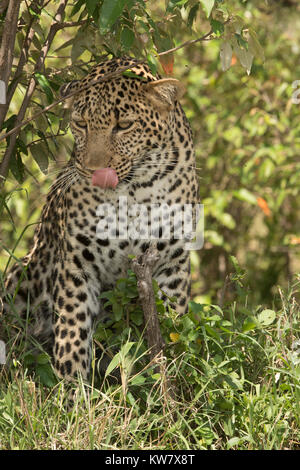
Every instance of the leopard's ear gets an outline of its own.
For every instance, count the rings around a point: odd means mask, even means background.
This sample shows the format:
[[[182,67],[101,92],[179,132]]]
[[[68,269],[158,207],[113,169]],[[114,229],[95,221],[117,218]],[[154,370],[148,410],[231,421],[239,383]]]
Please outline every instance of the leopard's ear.
[[[62,98],[66,98],[71,94],[76,91],[79,90],[80,86],[80,81],[78,80],[74,80],[72,81],[67,83],[61,86],[59,91],[60,95]],[[74,96],[72,96],[64,101],[64,108],[71,108],[72,105],[74,101]]]
[[[184,87],[181,82],[175,79],[171,78],[166,78],[155,81],[151,81],[143,85],[146,95],[150,100],[157,108],[161,109],[165,108],[170,109],[174,103],[182,97],[185,91]]]

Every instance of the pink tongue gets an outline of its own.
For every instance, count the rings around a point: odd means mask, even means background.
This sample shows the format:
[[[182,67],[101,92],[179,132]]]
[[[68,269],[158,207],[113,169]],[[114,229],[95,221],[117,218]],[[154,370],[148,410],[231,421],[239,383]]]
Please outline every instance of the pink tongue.
[[[117,186],[118,182],[118,178],[117,174],[115,170],[111,168],[101,168],[103,169],[95,170],[92,176],[92,185],[101,187],[102,188],[114,188]]]

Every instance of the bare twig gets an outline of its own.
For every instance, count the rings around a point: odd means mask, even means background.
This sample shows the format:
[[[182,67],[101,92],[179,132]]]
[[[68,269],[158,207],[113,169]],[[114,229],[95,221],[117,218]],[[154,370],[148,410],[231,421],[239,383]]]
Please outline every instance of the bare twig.
[[[178,46],[163,52],[158,53],[158,56],[161,56],[166,55],[170,53],[172,53],[180,49],[199,42],[207,40],[210,40],[213,33],[213,31],[211,30],[203,36],[199,38],[187,41]]]
[[[212,29],[209,32],[202,36],[202,37],[187,41],[178,46],[168,50],[158,53],[158,56],[161,56],[169,54],[174,52],[180,49],[199,42],[213,39],[212,36],[214,33]],[[231,21],[231,17],[229,17],[223,24],[225,25]]]

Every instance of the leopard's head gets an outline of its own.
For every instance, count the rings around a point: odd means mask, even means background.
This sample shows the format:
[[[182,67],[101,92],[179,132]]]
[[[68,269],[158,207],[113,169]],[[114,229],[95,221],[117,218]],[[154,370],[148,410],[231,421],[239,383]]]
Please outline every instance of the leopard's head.
[[[61,96],[66,97],[72,94],[71,115],[71,128],[75,141],[75,157],[76,165],[81,174],[90,178],[96,170],[112,168],[116,173],[119,181],[125,179],[132,169],[154,151],[158,156],[160,151],[170,145],[170,135],[176,104],[183,93],[183,87],[179,81],[171,78],[162,79],[152,74],[148,66],[130,58],[119,58],[104,62],[95,67],[83,80],[69,82],[61,88]]]

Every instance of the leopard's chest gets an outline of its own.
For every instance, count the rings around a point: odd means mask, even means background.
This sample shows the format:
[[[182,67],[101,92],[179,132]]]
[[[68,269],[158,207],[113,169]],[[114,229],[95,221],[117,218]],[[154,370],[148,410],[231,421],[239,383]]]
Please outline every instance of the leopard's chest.
[[[103,191],[87,186],[80,189],[76,188],[75,193],[71,190],[69,196],[72,202],[68,204],[68,209],[65,219],[65,236],[68,242],[64,244],[67,259],[71,262],[73,270],[81,269],[109,284],[113,284],[116,279],[125,276],[130,265],[130,255],[138,256],[146,251],[150,244],[155,244],[161,253],[162,261],[168,255],[171,249],[177,249],[181,237],[170,247],[170,240],[173,236],[172,213],[172,202],[179,208],[181,207],[169,192],[168,181],[157,181],[155,185],[135,188],[131,186],[121,187],[116,191],[112,190]]]

